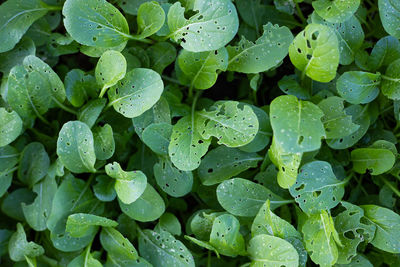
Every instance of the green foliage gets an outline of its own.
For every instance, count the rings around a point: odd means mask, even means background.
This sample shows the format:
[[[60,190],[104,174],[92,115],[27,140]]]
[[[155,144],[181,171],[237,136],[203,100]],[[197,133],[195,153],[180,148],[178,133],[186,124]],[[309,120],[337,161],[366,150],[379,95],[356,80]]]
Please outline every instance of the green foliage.
[[[5,0],[0,3],[0,266],[63,267],[150,267],[323,266],[400,266],[400,170],[398,146],[400,138],[400,6],[396,0],[85,0]]]

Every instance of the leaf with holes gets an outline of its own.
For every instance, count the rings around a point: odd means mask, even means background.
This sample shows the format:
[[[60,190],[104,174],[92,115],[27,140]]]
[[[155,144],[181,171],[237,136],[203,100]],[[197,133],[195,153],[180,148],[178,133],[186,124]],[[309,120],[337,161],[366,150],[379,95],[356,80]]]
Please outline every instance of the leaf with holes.
[[[116,7],[104,0],[67,0],[64,4],[62,12],[64,16],[64,25],[67,31],[71,36],[75,40],[81,44],[89,46],[108,47],[115,47],[127,41],[130,37],[128,24],[125,18]]]
[[[2,122],[0,126],[0,147],[6,146],[12,142],[20,135],[22,130],[23,122],[18,114],[14,111],[8,112],[4,107],[0,108],[0,121]]]
[[[192,190],[193,182],[193,177],[192,172],[188,171],[182,171],[174,167],[169,159],[160,158],[160,162],[155,164],[153,168],[154,170],[154,176],[159,187],[165,192],[169,195],[175,197],[181,197],[187,194]]]
[[[97,83],[102,87],[100,94],[101,98],[105,93],[108,88],[114,85],[125,76],[127,67],[127,63],[125,58],[120,52],[113,50],[108,50],[102,54],[96,66],[95,71],[95,75]]]
[[[232,215],[228,214],[224,214],[219,216],[214,220],[210,236],[210,240],[209,242],[220,254],[232,257],[239,255],[245,255],[245,244],[244,239],[242,235],[239,231],[240,227],[240,224],[237,218]]]
[[[400,22],[400,3],[396,1],[386,0],[379,0],[378,3],[378,7],[380,16],[384,29],[392,36],[398,38],[400,38],[400,30],[398,26]]]
[[[145,144],[157,154],[160,155],[168,155],[168,147],[170,142],[170,138],[172,133],[172,128],[173,128],[171,124],[163,123],[154,123],[146,127],[142,134],[142,139]]]
[[[28,243],[25,231],[21,223],[17,223],[17,231],[13,233],[8,243],[8,250],[11,260],[16,261],[24,261],[26,257],[34,258],[44,254],[44,248],[41,246],[31,241]]]
[[[318,1],[313,1],[312,5],[315,10],[317,14],[326,20],[333,23],[338,23],[347,21],[357,10],[360,5],[360,0],[332,0],[334,1],[326,0],[316,0]]]
[[[65,167],[71,171],[77,173],[91,172],[95,172],[96,170],[94,166],[96,159],[94,144],[93,135],[90,129],[87,125],[82,122],[78,121],[70,121],[65,123],[61,129],[57,141],[57,154],[59,158]]]
[[[119,200],[119,204],[122,211],[131,218],[137,221],[144,222],[154,221],[160,217],[165,211],[165,203],[161,197],[153,187],[148,183],[145,190],[138,199],[134,202],[130,204],[126,204]]]
[[[109,106],[113,106],[115,110],[127,118],[131,118],[139,116],[149,109],[159,100],[164,88],[163,82],[159,74],[152,70],[141,68],[136,68],[126,74],[124,78],[108,90]]]
[[[250,168],[255,168],[260,160],[264,159],[257,154],[245,152],[238,149],[226,147],[227,146],[219,146],[206,154],[199,167],[197,172],[200,179],[203,184],[207,186],[217,184],[226,180]]]
[[[19,41],[33,23],[37,20],[45,15],[49,11],[49,7],[39,0],[31,0],[27,1],[19,0],[9,0],[4,2],[0,6],[0,38],[2,41],[0,44],[0,53],[8,51],[14,48],[14,47]]]
[[[169,233],[163,230],[159,232],[151,231],[153,230],[139,230],[139,253],[148,261],[154,266],[165,266],[188,267],[194,267],[195,265],[193,257],[189,250],[185,246],[182,242],[176,239]]]
[[[300,233],[290,223],[285,220],[281,218],[271,211],[270,206],[270,200],[267,200],[261,207],[253,221],[251,228],[251,233],[253,237],[262,234],[274,236],[281,238],[286,239],[290,237],[294,237],[300,239],[301,239]]]
[[[44,119],[41,115],[47,112],[49,108],[53,107],[56,103],[63,103],[66,97],[64,86],[57,74],[52,69],[52,68],[36,56],[31,55],[24,58],[22,65],[17,65],[11,69],[8,81],[8,91],[7,98],[9,105],[24,119],[38,117]]]
[[[381,82],[381,76],[379,73],[375,74],[366,72],[356,71],[349,71],[341,75],[337,81],[337,90],[340,96],[348,102],[352,104],[365,104],[370,102],[374,100],[378,96],[379,92],[379,86]]]
[[[26,56],[33,55],[36,53],[36,49],[35,44],[29,37],[25,37],[20,40],[12,50],[6,52],[0,53],[0,70],[4,75],[8,76],[9,72],[13,66],[22,64],[23,60]]]
[[[301,76],[304,78],[305,75],[318,82],[328,82],[335,78],[337,69],[339,62],[339,44],[336,36],[332,29],[326,26],[318,24],[308,24],[306,28],[295,37],[289,48],[289,56],[294,66],[302,72]]]
[[[370,242],[374,238],[375,230],[375,226],[371,225],[365,224],[364,219],[364,210],[356,205],[351,204],[347,202],[341,202],[342,205],[346,210],[338,214],[334,219],[335,226],[342,244],[344,245],[338,248],[339,250],[339,255],[337,263],[342,264],[349,264],[353,258],[357,256],[357,248],[361,242],[365,241]]]
[[[218,144],[222,144],[231,147],[239,147],[250,143],[255,137],[259,128],[259,123],[257,117],[251,107],[247,105],[241,106],[239,102],[233,101],[223,101],[219,102],[216,102],[208,111],[204,110],[196,112],[196,123],[198,131],[205,140],[215,136],[218,140]]]
[[[226,71],[228,64],[228,53],[225,47],[219,49],[214,51],[196,52],[191,52],[186,50],[182,50],[177,59],[178,64],[184,75],[185,76],[180,78],[180,80],[183,81],[182,79],[186,80],[190,80],[190,87],[198,89],[208,89],[214,85],[218,77],[217,70]]]
[[[313,262],[322,266],[330,266],[334,265],[337,261],[338,257],[338,246],[342,246],[341,245],[338,235],[335,229],[333,219],[326,211],[322,211],[321,213],[309,216],[304,223],[302,228],[302,232],[304,236],[305,246]]]
[[[266,71],[278,65],[285,58],[288,53],[288,49],[293,39],[293,35],[287,27],[269,24],[263,26],[263,35],[255,41],[255,43],[247,40],[243,37],[237,46],[228,46],[227,48],[229,55],[229,61],[228,70],[233,71],[247,73],[257,73]]]
[[[94,143],[96,158],[100,160],[106,160],[112,157],[114,153],[115,149],[115,144],[112,127],[108,124],[103,125],[105,126],[98,126],[94,127],[92,131],[93,133]]]
[[[351,151],[351,160],[353,163],[353,170],[358,173],[362,174],[368,172],[372,175],[379,175],[384,173],[390,170],[393,166],[395,162],[395,156],[392,151],[388,149],[380,148],[358,148]]]
[[[112,220],[108,219],[104,217],[98,216],[91,214],[80,213],[76,213],[68,216],[66,224],[66,231],[73,237],[79,238],[85,236],[89,233],[87,232],[92,232],[94,229],[97,230],[99,226],[106,227],[114,227],[118,225],[118,223]]]
[[[270,118],[274,136],[274,140],[286,153],[298,153],[316,150],[320,148],[321,144],[321,139],[326,136],[324,128],[321,119],[324,115],[321,109],[311,102],[299,100],[294,96],[285,95],[277,97],[271,102],[270,111]]]
[[[283,266],[290,267],[295,267],[299,266],[299,256],[295,248],[288,242],[281,238],[264,234],[260,234],[252,238],[249,242],[247,250],[249,256],[252,261],[251,266],[258,267],[264,266],[267,261],[271,267],[279,267]]]
[[[318,213],[322,210],[329,210],[335,207],[341,200],[344,194],[344,186],[347,181],[342,181],[338,180],[333,172],[331,165],[327,162],[321,161],[314,161],[306,164],[301,168],[295,184],[289,188],[290,193],[303,211],[308,214],[314,214]]]
[[[376,226],[376,230],[375,235],[372,240],[371,244],[380,249],[392,253],[400,253],[400,216],[392,210],[374,205],[362,205],[360,206],[364,211],[364,218],[367,219],[369,225],[370,224]]]
[[[359,21],[355,15],[350,16],[350,18],[344,21],[339,23],[335,23],[329,22],[323,19],[314,12],[311,17],[312,23],[316,23],[324,25],[330,27],[335,33],[337,37],[339,43],[340,59],[340,64],[344,65],[348,65],[352,63],[355,59],[355,55],[361,47],[363,43],[364,39],[364,34],[363,29]]]
[[[103,247],[107,252],[108,257],[112,257],[118,261],[134,260],[138,260],[138,254],[135,248],[129,240],[122,235],[119,231],[114,228],[110,227],[103,227],[100,234],[100,242]]]
[[[171,137],[171,141],[169,145],[168,151],[172,162],[179,170],[186,171],[190,171],[196,169],[200,165],[201,159],[206,153],[211,142],[211,139],[205,139],[199,134],[197,130],[197,126],[193,120],[192,116],[187,116],[180,119],[173,127]]]
[[[118,163],[114,162],[115,163],[110,163],[105,166],[106,174],[116,180],[114,187],[118,197],[120,201],[126,204],[130,204],[136,201],[144,192],[147,186],[147,177],[143,172],[139,171],[132,171],[128,172],[124,171]]]
[[[320,119],[324,125],[325,130],[326,134],[326,139],[342,138],[351,134],[357,131],[361,127],[353,122],[350,115],[346,114],[343,102],[345,101],[339,97],[333,96],[322,100],[317,106],[324,112],[324,116]]]
[[[400,59],[398,59],[394,61],[387,67],[385,74],[385,75],[380,76],[382,77],[381,88],[383,94],[390,99],[395,100],[400,100],[400,74],[399,76],[400,68]]]
[[[197,52],[216,50],[224,46],[233,39],[237,32],[239,24],[236,9],[232,2],[229,0],[195,0],[193,3],[193,10],[199,12],[187,19],[186,19],[184,15],[185,10],[178,1],[169,8],[168,16],[168,25],[171,33],[168,35],[176,41],[180,41],[181,46],[188,51]]]
[[[279,208],[277,207],[293,202],[290,200],[285,200],[265,187],[248,180],[240,178],[232,178],[234,179],[227,180],[218,185],[217,190],[217,195],[218,201],[224,209],[234,215],[241,216],[252,217],[256,215],[263,204],[268,200],[271,202],[271,209]]]

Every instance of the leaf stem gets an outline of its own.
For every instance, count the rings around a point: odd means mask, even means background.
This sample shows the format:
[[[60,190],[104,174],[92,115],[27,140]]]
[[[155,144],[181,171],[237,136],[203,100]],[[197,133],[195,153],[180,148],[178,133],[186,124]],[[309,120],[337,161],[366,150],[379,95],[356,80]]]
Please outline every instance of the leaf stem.
[[[100,92],[99,97],[100,98],[102,98],[106,92],[108,88],[109,87],[103,86]]]
[[[303,24],[306,24],[306,20],[298,3],[296,3],[296,8],[298,17],[299,17]]]
[[[381,74],[381,77],[386,80],[396,82],[400,82],[400,78],[394,78]]]
[[[95,174],[91,174],[85,185],[85,186],[76,200],[74,204],[71,208],[70,211],[74,211],[74,210],[78,204],[80,200],[83,196],[84,194],[89,188],[95,176],[93,175]]]
[[[194,115],[197,102],[197,101],[200,96],[202,92],[203,91],[196,91],[196,93],[193,99],[191,110],[191,117],[192,129],[193,133],[195,130],[194,125],[195,127],[194,122]]]
[[[400,191],[391,183],[383,176],[380,176],[381,179],[385,184],[386,185],[399,197],[400,197]]]
[[[54,97],[52,98],[55,103],[62,109],[65,111],[74,115],[77,115],[77,111],[74,110],[66,106],[60,102],[55,98]]]
[[[162,77],[162,79],[166,80],[173,83],[180,85],[182,85],[179,80],[169,77],[165,75],[161,75]]]
[[[148,44],[152,44],[155,42],[152,40],[148,39],[144,39],[138,38],[134,36],[129,34],[130,35],[127,35],[125,36],[132,40]]]

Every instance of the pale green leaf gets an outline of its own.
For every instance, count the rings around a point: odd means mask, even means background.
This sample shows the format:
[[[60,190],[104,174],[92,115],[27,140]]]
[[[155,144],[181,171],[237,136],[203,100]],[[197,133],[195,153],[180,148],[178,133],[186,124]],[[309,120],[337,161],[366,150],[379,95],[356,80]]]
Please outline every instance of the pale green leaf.
[[[6,146],[12,142],[20,135],[22,130],[23,122],[20,117],[15,111],[12,111],[8,112],[4,107],[0,108],[0,119],[1,123],[0,128],[0,147]]]

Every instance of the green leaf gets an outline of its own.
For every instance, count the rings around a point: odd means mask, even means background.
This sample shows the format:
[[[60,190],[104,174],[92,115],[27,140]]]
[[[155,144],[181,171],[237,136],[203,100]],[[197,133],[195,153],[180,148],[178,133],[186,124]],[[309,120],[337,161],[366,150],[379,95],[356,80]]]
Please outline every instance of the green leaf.
[[[42,17],[49,11],[45,4],[39,0],[9,0],[4,2],[0,6],[0,14],[2,14],[0,17],[0,39],[3,40],[0,45],[0,53],[6,52],[14,48],[15,45],[19,42],[22,37],[33,23],[37,20]]]
[[[172,133],[172,125],[167,123],[156,123],[148,125],[142,133],[142,141],[154,152],[159,155],[168,155],[168,147],[170,142],[170,138]]]
[[[95,165],[96,157],[94,147],[93,135],[90,129],[87,125],[82,122],[78,121],[70,121],[65,123],[61,129],[57,141],[57,154],[59,158],[65,167],[71,171],[77,173],[91,172],[95,172],[94,163]]]
[[[288,49],[293,39],[293,35],[287,27],[269,24],[263,26],[263,35],[255,41],[255,43],[247,40],[243,37],[237,46],[228,46],[227,48],[229,55],[229,61],[228,70],[233,71],[247,73],[257,73],[266,71],[278,65],[285,58],[288,53]]]
[[[171,196],[176,197],[181,197],[187,194],[192,190],[193,182],[193,177],[192,172],[188,171],[182,171],[178,169],[173,166],[171,161],[167,159],[160,158],[160,162],[155,164],[153,168],[154,168],[154,176],[159,187],[166,193]]]
[[[11,69],[8,81],[8,91],[7,100],[10,106],[23,118],[31,118],[37,117],[42,118],[41,115],[45,113],[56,103],[63,103],[66,97],[64,86],[57,74],[52,69],[52,68],[36,56],[31,55],[24,58],[22,65],[17,65]]]
[[[225,47],[219,49],[214,51],[196,52],[191,52],[186,50],[182,50],[177,59],[179,66],[185,77],[183,78],[186,80],[190,80],[190,87],[198,89],[208,89],[214,85],[218,77],[217,70],[227,71],[228,63],[228,53]]]
[[[88,102],[81,108],[78,114],[78,120],[82,121],[83,122],[88,126],[91,128],[95,124],[106,104],[106,99],[93,99]]]
[[[367,66],[373,73],[382,67],[390,65],[391,63],[400,58],[400,41],[396,38],[392,36],[385,36],[378,41],[373,48],[371,54],[368,58]]]
[[[330,27],[335,33],[337,37],[339,43],[340,59],[340,64],[344,65],[348,65],[352,63],[355,58],[355,54],[358,52],[362,45],[364,40],[364,34],[363,29],[359,21],[355,15],[353,15],[345,21],[338,23],[332,23],[325,20],[320,17],[314,12],[311,17],[312,23],[316,23],[324,25]]]
[[[247,250],[249,254],[249,257],[252,261],[251,266],[257,267],[261,267],[267,264],[268,262],[268,266],[275,267],[285,266],[288,267],[297,267],[299,264],[299,256],[295,248],[288,242],[281,238],[263,234],[261,234],[252,238],[249,242]]]
[[[227,256],[234,257],[238,255],[245,255],[245,244],[244,239],[241,233],[239,232],[240,226],[238,219],[233,216],[229,214],[225,214],[217,217],[214,221],[211,232],[210,237],[209,243],[221,254]]]
[[[110,163],[105,166],[105,168],[107,175],[117,180],[116,181],[114,187],[118,197],[124,204],[130,204],[138,200],[140,196],[144,193],[147,186],[147,177],[143,172],[139,171],[135,171],[125,172],[117,162],[113,162],[115,163]]]
[[[131,218],[138,221],[142,222],[146,222],[153,221],[157,219],[164,213],[165,209],[165,203],[161,197],[153,187],[148,183],[146,188],[142,195],[134,202],[130,204],[125,204],[121,201],[118,202],[122,211]]]
[[[227,180],[218,185],[217,190],[217,195],[218,201],[224,209],[234,215],[241,216],[252,217],[256,215],[266,200],[270,200],[272,210],[278,207],[293,202],[290,200],[285,200],[265,187],[248,180],[240,178],[232,178],[234,179]]]
[[[342,244],[344,245],[339,248],[339,252],[338,263],[343,264],[349,264],[352,260],[356,258],[357,254],[357,248],[361,242],[365,241],[369,242],[373,239],[375,232],[375,225],[368,225],[364,223],[364,210],[356,205],[353,205],[347,202],[342,202],[342,204],[346,209],[346,210],[338,214],[334,219],[335,226]]]
[[[32,191],[25,187],[23,187],[15,190],[6,195],[1,204],[1,211],[7,216],[19,221],[24,221],[24,215],[22,209],[22,203],[28,203],[28,204],[33,202],[35,198],[35,193],[32,192]]]
[[[164,71],[165,68],[175,61],[177,52],[175,47],[171,44],[167,42],[159,42],[148,48],[146,51],[150,59],[150,62],[151,68],[160,74]]]
[[[241,106],[239,102],[235,101],[220,101],[222,102],[217,102],[211,107],[209,111],[204,110],[196,112],[196,123],[198,131],[204,139],[208,139],[213,136],[218,139],[218,144],[222,144],[231,147],[237,147],[245,145],[251,142],[255,137],[259,128],[259,123],[257,117],[250,106],[247,105]]]
[[[64,4],[62,12],[64,16],[64,26],[71,37],[81,44],[89,46],[108,47],[114,47],[123,43],[129,39],[129,27],[125,18],[116,7],[104,0],[67,0]]]
[[[334,149],[344,149],[348,148],[352,146],[356,143],[364,136],[368,129],[370,125],[370,117],[367,111],[366,107],[362,107],[361,105],[353,105],[345,108],[345,113],[350,116],[351,116],[354,124],[360,125],[357,131],[347,136],[340,138],[327,140],[327,144]]]
[[[400,253],[400,216],[396,213],[386,208],[381,207],[374,205],[362,205],[360,206],[364,211],[364,216],[368,221],[369,224],[376,226],[376,230],[375,235],[371,242],[371,244],[380,249],[392,253]]]
[[[43,231],[47,229],[46,223],[51,212],[52,208],[53,199],[57,189],[57,184],[53,176],[47,175],[45,179],[39,183],[34,185],[32,190],[37,194],[37,196],[32,204],[27,205],[24,203],[22,203],[22,209],[25,218],[29,225],[36,231]]]
[[[290,193],[303,211],[308,214],[314,214],[318,213],[322,210],[329,210],[339,204],[344,194],[344,184],[348,181],[342,181],[338,180],[333,172],[331,165],[327,162],[321,161],[314,161],[306,164],[301,168],[295,184],[289,188]]]
[[[73,69],[67,73],[64,80],[66,93],[67,98],[71,105],[75,107],[80,107],[87,101],[89,97],[97,97],[97,87],[95,78],[91,74],[87,74],[83,71],[79,69]],[[96,101],[95,99],[91,101]]]
[[[372,175],[379,175],[384,173],[390,170],[393,166],[395,162],[395,155],[390,150],[381,148],[358,148],[351,151],[351,160],[353,163],[353,170],[358,173],[362,174],[368,172]]]
[[[96,197],[101,201],[107,202],[112,201],[116,198],[116,193],[114,189],[115,181],[106,175],[100,175],[96,177],[96,179],[97,183],[93,186],[93,190]]]
[[[237,32],[239,24],[236,9],[232,2],[229,0],[194,0],[193,5],[193,11],[199,11],[188,19],[185,18],[184,14],[185,10],[180,3],[176,3],[170,7],[168,14],[168,25],[171,33],[169,36],[175,41],[180,41],[181,46],[188,51],[197,52],[216,50],[224,46],[233,39]]]
[[[383,27],[391,36],[398,38],[400,38],[400,30],[398,26],[400,22],[399,13],[400,15],[400,3],[396,2],[397,1],[383,0],[379,0],[378,3],[378,8]]]
[[[295,37],[289,48],[289,56],[294,66],[302,72],[302,79],[306,75],[312,79],[319,82],[328,82],[335,78],[337,69],[339,62],[339,47],[338,40],[332,29],[326,26],[318,24],[308,24],[306,28]]]
[[[51,233],[50,237],[55,248],[66,252],[77,251],[87,246],[93,239],[98,229],[94,229],[87,235],[80,238],[75,238],[65,231],[67,219],[69,215],[76,213],[87,213],[92,211],[96,207],[98,202],[94,197],[87,184],[83,180],[77,179],[70,175],[62,179],[63,181],[57,190],[53,200],[51,212],[47,222],[47,227]]]
[[[0,197],[2,197],[8,189],[10,187],[12,180],[13,176],[13,172],[17,170],[17,167],[13,167],[18,163],[19,159],[19,154],[17,150],[13,147],[8,145],[9,146],[0,147]]]
[[[105,126],[97,126],[93,128],[92,133],[93,131],[94,145],[96,157],[96,158],[100,160],[106,160],[112,157],[114,153],[115,149],[115,144],[112,127],[108,124],[103,125]]]
[[[190,241],[203,248],[205,248],[209,250],[214,252],[217,256],[219,259],[219,254],[218,250],[211,245],[207,242],[199,240],[190,236],[185,235],[185,239],[189,240]]]
[[[198,127],[193,120],[192,116],[185,116],[178,121],[173,127],[171,138],[171,141],[168,148],[169,155],[173,163],[179,170],[184,171],[190,171],[196,169],[200,164],[201,159],[206,153],[211,142],[211,139],[203,139],[201,135],[198,133],[197,128]]]
[[[274,236],[285,239],[292,237],[301,238],[300,234],[290,223],[273,213],[270,208],[270,200],[267,200],[260,209],[255,217],[251,227],[251,233],[253,237],[262,234]]]
[[[226,180],[250,168],[257,167],[258,162],[264,158],[255,153],[250,153],[244,152],[238,149],[226,147],[227,146],[219,146],[208,153],[206,155],[202,161],[198,169],[198,175],[202,183],[207,186],[217,184]]]
[[[395,100],[400,100],[400,77],[399,73],[400,69],[400,59],[393,61],[387,68],[385,73],[386,74],[382,76],[381,89],[383,94],[390,99]]]
[[[308,252],[310,257],[313,262],[322,266],[331,266],[337,262],[338,256],[338,250],[337,245],[338,239],[338,235],[335,229],[334,224],[332,218],[326,211],[322,211],[320,214],[310,215],[305,222],[302,228],[302,231],[304,236],[305,246]]]
[[[135,37],[142,39],[150,36],[154,34],[163,26],[165,19],[165,13],[163,9],[160,4],[154,1],[149,1],[141,4],[138,10],[137,15],[138,33]]]
[[[283,148],[279,144],[274,137],[270,148],[268,151],[268,155],[270,159],[273,163],[278,169],[277,181],[280,187],[284,188],[288,188],[294,184],[296,180],[302,157],[302,153],[295,153],[285,152]]]
[[[114,221],[104,217],[98,216],[91,214],[80,213],[76,213],[68,216],[66,224],[66,231],[73,237],[79,238],[85,236],[90,232],[98,230],[98,226],[107,227],[114,227],[118,225],[118,223]]]
[[[166,231],[161,230],[160,232],[151,231],[147,229],[143,231],[139,230],[139,253],[148,261],[154,266],[177,267],[194,267],[195,265],[193,257],[190,252],[181,241],[175,239],[171,234]]]
[[[344,22],[348,20],[357,10],[360,5],[360,0],[332,0],[334,1],[326,0],[318,0],[311,3],[313,7],[319,16],[330,22],[337,23]]]
[[[115,110],[127,118],[131,118],[139,116],[149,109],[159,100],[164,88],[163,83],[159,74],[153,70],[141,68],[136,68],[126,74],[124,78],[108,90],[108,97],[110,101],[108,106],[113,106]]]
[[[0,108],[0,121],[2,122],[0,126],[0,147],[6,146],[12,142],[21,134],[23,123],[21,119],[18,114],[14,111],[12,111],[8,112],[5,108]]]
[[[18,170],[18,176],[19,180],[31,187],[41,180],[48,172],[50,164],[50,160],[48,155],[43,145],[37,142],[34,142],[27,145],[24,149],[22,153]]]
[[[360,126],[352,122],[352,117],[346,113],[344,108],[343,99],[335,96],[333,96],[322,100],[317,106],[323,111],[325,115],[321,119],[322,123],[323,122],[326,134],[326,139],[342,138],[351,134],[358,130]]]
[[[127,63],[125,58],[120,52],[113,50],[106,50],[101,56],[98,62],[95,69],[95,75],[97,83],[102,87],[100,94],[101,98],[105,93],[108,88],[114,85],[125,76],[127,67]]]
[[[138,10],[140,6],[144,3],[151,1],[149,0],[137,0],[133,1],[117,0],[118,5],[120,6],[125,13],[133,15],[138,15]],[[159,3],[163,3],[168,1],[167,0],[152,0]]]
[[[294,96],[285,95],[277,97],[271,102],[270,113],[271,124],[274,135],[274,140],[286,153],[298,153],[316,150],[320,148],[321,144],[321,138],[326,136],[324,128],[321,119],[324,115],[321,109],[317,106],[310,102],[299,100]]]
[[[109,257],[111,256],[119,261],[132,260],[138,260],[138,254],[135,248],[129,240],[123,236],[120,232],[115,229],[111,227],[103,227],[100,236],[100,242],[103,247],[107,252]]]
[[[381,82],[381,75],[366,72],[356,71],[349,71],[341,75],[337,81],[337,90],[341,97],[351,104],[365,104],[370,102],[374,100],[378,96],[379,92],[379,86]]]
[[[343,267],[347,266],[350,267],[372,267],[375,265],[372,265],[370,261],[364,256],[360,254],[357,254],[356,256],[352,258],[352,261],[348,264],[337,264],[334,266]]]
[[[34,258],[45,253],[43,247],[33,242],[28,242],[24,229],[21,223],[17,223],[17,231],[10,237],[8,249],[11,260],[16,261],[24,261],[26,257]]]
[[[81,254],[73,259],[67,266],[68,267],[76,267],[80,266],[87,267],[99,267],[103,266],[97,259],[93,257],[93,256],[90,252],[90,246],[88,246]]]
[[[36,53],[36,48],[34,43],[31,38],[25,37],[19,41],[19,42],[13,49],[7,52],[0,53],[0,72],[7,76],[13,66],[22,64],[23,60],[26,56],[33,55]],[[1,11],[1,6],[0,9]]]
[[[175,215],[171,213],[167,212],[160,217],[159,222],[156,226],[155,229],[161,229],[169,232],[173,235],[177,235],[177,236],[181,235],[181,226],[179,221]]]

